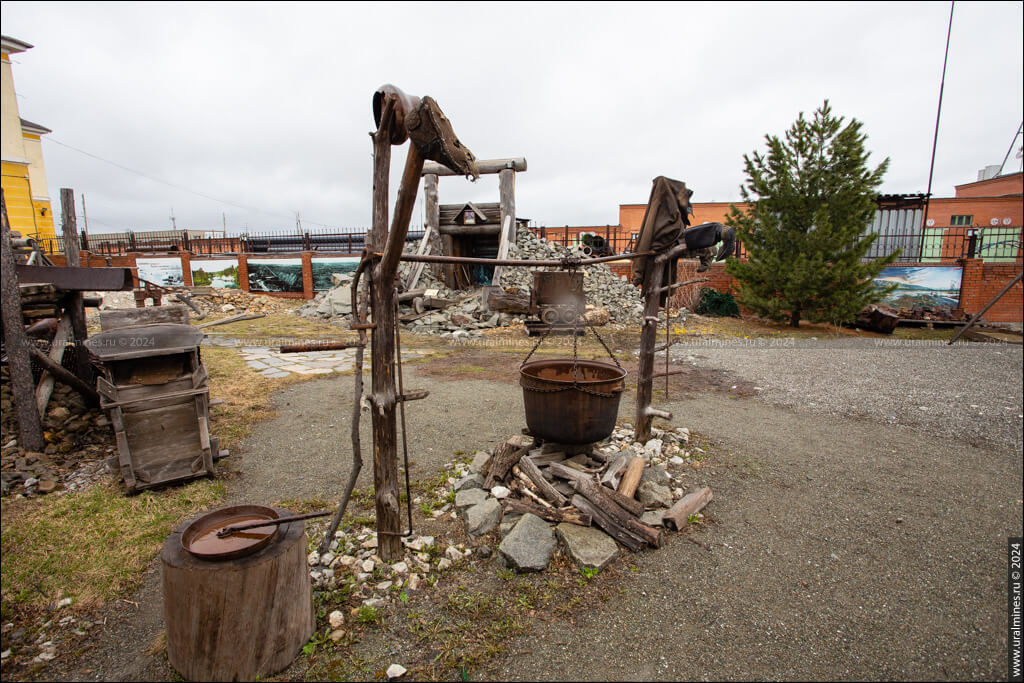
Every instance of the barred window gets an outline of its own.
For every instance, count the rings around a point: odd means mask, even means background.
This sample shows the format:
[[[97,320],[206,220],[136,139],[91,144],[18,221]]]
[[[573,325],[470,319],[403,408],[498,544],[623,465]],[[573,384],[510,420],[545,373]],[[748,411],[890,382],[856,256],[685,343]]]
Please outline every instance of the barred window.
[[[951,218],[951,226],[968,226],[972,225],[973,221],[973,215],[952,215]]]

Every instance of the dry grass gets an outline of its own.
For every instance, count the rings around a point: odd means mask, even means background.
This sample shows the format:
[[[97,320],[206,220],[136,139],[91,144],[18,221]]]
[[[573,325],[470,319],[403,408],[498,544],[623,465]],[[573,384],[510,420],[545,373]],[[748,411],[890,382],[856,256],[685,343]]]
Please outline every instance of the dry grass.
[[[3,558],[2,587],[4,607],[45,609],[64,597],[72,597],[74,607],[95,607],[138,586],[145,570],[173,528],[190,515],[213,506],[222,498],[225,488],[221,481],[201,480],[161,490],[147,491],[134,496],[125,496],[111,479],[82,492],[3,504],[2,552]]]

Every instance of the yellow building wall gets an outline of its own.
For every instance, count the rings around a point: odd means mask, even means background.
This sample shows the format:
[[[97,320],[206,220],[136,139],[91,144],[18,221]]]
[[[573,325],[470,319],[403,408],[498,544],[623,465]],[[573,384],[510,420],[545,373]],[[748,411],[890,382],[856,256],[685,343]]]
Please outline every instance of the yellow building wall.
[[[18,164],[9,162],[1,162],[0,167],[0,178],[10,226],[12,230],[20,232],[23,237],[45,238],[53,237],[53,226],[51,217],[48,234],[40,235],[36,220],[38,210],[32,201],[31,186],[29,181],[27,165]],[[49,208],[46,214],[50,214]]]

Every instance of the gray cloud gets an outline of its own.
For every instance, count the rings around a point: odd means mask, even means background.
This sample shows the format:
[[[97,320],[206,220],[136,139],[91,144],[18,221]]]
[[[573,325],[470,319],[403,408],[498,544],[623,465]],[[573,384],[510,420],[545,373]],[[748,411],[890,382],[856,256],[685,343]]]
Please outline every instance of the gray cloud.
[[[21,115],[54,129],[49,138],[222,201],[214,201],[129,173],[49,141],[43,144],[52,196],[63,186],[86,194],[92,229],[167,227],[172,206],[180,227],[219,228],[223,211],[232,230],[291,229],[298,210],[306,225],[366,226],[370,219],[372,92],[384,82],[437,98],[467,146],[479,157],[526,156],[530,170],[517,179],[518,214],[545,225],[616,224],[619,204],[645,202],[653,176],[664,174],[688,181],[700,202],[739,200],[743,154],[762,148],[765,133],[782,133],[801,111],[810,113],[828,97],[837,113],[864,121],[873,163],[892,159],[883,192],[925,192],[949,7],[949,3],[728,3],[432,4],[372,3],[78,4],[20,2],[3,4],[3,32],[37,46],[12,58]],[[1022,114],[1022,4],[977,2],[956,4],[933,192],[951,197],[954,185],[975,180],[977,169],[1001,162]],[[441,202],[497,201],[497,182],[442,179]],[[397,186],[404,150],[393,152],[393,191]]]

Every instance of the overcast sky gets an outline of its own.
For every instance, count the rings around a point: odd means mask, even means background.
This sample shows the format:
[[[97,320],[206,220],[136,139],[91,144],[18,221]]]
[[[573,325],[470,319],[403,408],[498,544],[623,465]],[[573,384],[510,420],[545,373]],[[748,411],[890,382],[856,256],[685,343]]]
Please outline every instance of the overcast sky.
[[[801,111],[809,114],[828,97],[836,113],[864,121],[872,163],[891,158],[882,193],[910,193],[926,191],[950,3],[542,3],[111,3],[2,2],[3,33],[36,46],[12,57],[20,115],[52,129],[43,146],[51,198],[58,205],[61,186],[86,195],[90,231],[169,228],[172,208],[179,228],[220,228],[225,213],[229,232],[294,229],[297,211],[305,227],[366,227],[371,215],[371,95],[380,84],[393,83],[410,94],[434,96],[462,141],[479,158],[525,156],[530,170],[517,176],[517,215],[548,226],[618,224],[618,204],[646,202],[655,175],[684,179],[695,191],[694,201],[738,201],[745,153],[764,148],[764,134],[782,134]],[[1001,162],[1024,115],[1021,2],[958,2],[955,7],[933,185],[934,196],[953,196],[953,185],[976,181],[978,169]],[[474,185],[461,178],[441,178],[440,202],[498,201],[497,176],[485,176]],[[395,149],[392,159],[394,194],[406,150]],[[1020,171],[1019,137],[1004,171]],[[412,224],[422,225],[422,190]]]

